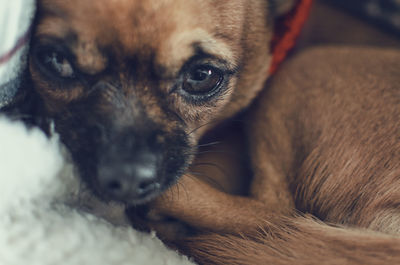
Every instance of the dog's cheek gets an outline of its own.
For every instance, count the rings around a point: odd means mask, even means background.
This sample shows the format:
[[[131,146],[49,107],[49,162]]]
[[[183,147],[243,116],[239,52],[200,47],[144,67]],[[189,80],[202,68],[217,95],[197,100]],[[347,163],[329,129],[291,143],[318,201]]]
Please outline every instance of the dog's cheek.
[[[84,157],[89,157],[89,149],[88,145],[94,145],[89,143],[84,139],[93,139],[93,137],[88,137],[88,131],[82,121],[78,121],[75,117],[80,117],[81,115],[77,116],[73,109],[70,109],[66,95],[69,92],[56,92],[60,89],[56,85],[52,85],[48,80],[44,79],[42,75],[32,62],[31,58],[29,67],[30,73],[30,77],[32,81],[34,91],[39,99],[37,104],[38,114],[37,124],[46,132],[50,133],[50,127],[54,124],[55,130],[60,136],[60,140],[67,148],[71,154],[74,161],[79,165],[85,165]]]
[[[100,135],[99,128],[95,126],[91,126],[81,115],[74,113],[72,108],[72,110],[55,115],[54,118],[55,130],[60,136],[60,140],[66,147],[70,154],[72,159],[78,170],[81,178],[90,186],[95,185],[94,177],[97,173],[98,158],[98,154],[97,150],[100,145]]]
[[[31,59],[29,66],[29,72],[30,76],[35,92],[39,95],[46,107],[49,112],[55,112],[59,111],[64,108],[69,103],[77,100],[83,96],[85,88],[81,83],[77,81],[72,82],[64,82],[61,80],[51,80],[48,78],[33,64]]]
[[[196,151],[195,145],[190,142],[188,136],[185,131],[180,129],[175,132],[172,136],[166,137],[163,146],[163,163],[161,167],[163,172],[161,173],[164,177],[165,181],[164,189],[166,189],[177,182],[179,179],[186,171],[193,159],[194,155]]]
[[[197,143],[202,136],[207,131],[211,128],[217,125],[218,123],[225,114],[225,109],[232,105],[231,99],[232,89],[229,90],[218,98],[210,102],[204,104],[198,105],[194,105],[187,102],[182,102],[182,99],[176,99],[174,103],[176,111],[183,121],[185,125],[184,129],[188,139],[188,142],[192,145],[197,145]]]

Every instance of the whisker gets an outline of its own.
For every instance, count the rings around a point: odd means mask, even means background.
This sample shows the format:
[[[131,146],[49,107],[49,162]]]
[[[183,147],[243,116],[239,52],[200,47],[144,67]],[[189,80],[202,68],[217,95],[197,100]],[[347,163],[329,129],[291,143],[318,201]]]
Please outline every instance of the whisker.
[[[216,142],[212,142],[205,144],[198,145],[196,146],[200,148],[201,147],[208,147],[217,145],[223,143],[220,141],[214,141]]]
[[[208,125],[215,123],[220,123],[223,121],[221,120],[212,120],[214,121],[210,121],[199,126],[194,129],[187,134],[190,135],[200,129]],[[236,118],[232,119],[228,122],[235,123],[245,123],[246,121],[245,119],[241,119]]]
[[[210,121],[199,126],[194,129],[190,132],[187,134],[190,135],[200,129],[204,127],[213,123],[218,123],[221,121],[217,120],[212,120],[214,121]]]
[[[211,177],[203,173],[191,171],[188,171],[187,174],[191,174],[186,176],[188,176],[192,175],[191,177],[194,179],[199,180],[197,181],[203,180],[216,187],[222,190],[223,190],[223,188],[220,183],[219,183],[216,181]],[[196,176],[201,178],[195,178],[192,176]]]
[[[229,177],[227,173],[224,169],[224,168],[220,166],[217,164],[209,162],[207,163],[208,162],[204,162],[200,163],[196,163],[191,165],[195,167],[198,166],[211,166],[217,168],[224,176]]]
[[[234,153],[226,151],[221,151],[215,150],[217,151],[210,150],[208,151],[203,151],[195,152],[194,155],[209,154],[222,154],[235,157],[239,157],[239,158],[243,156],[243,154]]]
[[[182,188],[184,192],[187,197],[188,197],[188,193],[186,188],[185,187],[183,183],[179,182],[178,182],[175,184],[176,186],[172,191],[171,197],[168,198],[168,203],[170,203],[172,204],[174,200],[174,196],[178,196],[176,198],[179,200],[181,192],[181,190]]]

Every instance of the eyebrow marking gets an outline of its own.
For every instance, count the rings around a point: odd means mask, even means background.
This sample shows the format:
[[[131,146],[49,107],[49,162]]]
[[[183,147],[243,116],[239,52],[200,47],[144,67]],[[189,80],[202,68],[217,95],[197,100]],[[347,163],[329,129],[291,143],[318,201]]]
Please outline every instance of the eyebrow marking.
[[[233,53],[228,45],[224,42],[220,40],[218,40],[214,38],[209,38],[211,39],[203,39],[200,41],[196,43],[197,47],[203,51],[204,53],[212,55],[214,57],[226,62],[226,63],[234,65],[236,61],[235,59],[236,59]]]
[[[96,75],[101,73],[107,68],[109,60],[107,56],[94,44],[83,43],[71,48],[75,54],[77,67],[86,74],[92,75]]]
[[[205,29],[197,28],[173,34],[162,48],[157,55],[157,62],[165,68],[171,73],[177,73],[187,62],[197,55],[202,54],[211,59],[213,58],[224,62],[230,68],[235,68],[238,59],[223,38],[218,38],[214,37],[204,30]]]
[[[218,32],[214,34],[214,36],[216,39],[220,39],[230,42],[235,42],[235,38],[232,36],[228,34],[224,34],[223,32]]]
[[[62,18],[66,18],[67,16],[66,12],[58,7],[58,6],[51,3],[50,4],[45,2],[50,2],[50,1],[42,0],[43,1],[38,1],[38,8],[37,6],[39,16],[56,17]]]

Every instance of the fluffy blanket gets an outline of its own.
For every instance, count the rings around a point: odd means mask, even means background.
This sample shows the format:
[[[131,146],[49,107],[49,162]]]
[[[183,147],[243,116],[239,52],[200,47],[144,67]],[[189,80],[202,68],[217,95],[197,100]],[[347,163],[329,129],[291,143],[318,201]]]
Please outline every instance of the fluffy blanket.
[[[0,45],[0,109],[4,107],[12,101],[17,91],[20,84],[20,77],[26,66],[26,56],[28,49],[29,37],[29,33],[31,26],[31,22],[34,15],[35,7],[35,0],[0,0],[0,34],[1,38]]]
[[[0,166],[1,172],[0,199],[0,265],[55,265],[94,265],[102,264],[106,265],[143,264],[169,264],[173,265],[186,264],[192,264],[188,259],[171,250],[167,249],[156,236],[142,233],[134,230],[125,224],[121,208],[117,205],[106,205],[97,201],[82,190],[80,181],[76,178],[73,168],[66,158],[56,136],[49,139],[38,129],[27,130],[23,124],[8,121],[4,117],[0,117]],[[107,220],[100,216],[107,212]]]

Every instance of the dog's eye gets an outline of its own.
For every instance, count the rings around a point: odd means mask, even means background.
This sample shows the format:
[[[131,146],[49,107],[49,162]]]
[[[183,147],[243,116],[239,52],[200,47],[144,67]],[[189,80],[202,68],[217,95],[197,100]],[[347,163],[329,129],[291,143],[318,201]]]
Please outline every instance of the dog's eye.
[[[223,75],[222,71],[214,67],[210,66],[199,66],[192,69],[187,73],[185,74],[182,87],[184,91],[192,95],[206,95],[211,94],[218,89],[221,84],[223,80]]]
[[[54,74],[59,77],[64,78],[73,78],[75,77],[75,73],[73,68],[71,64],[64,54],[60,52],[54,51],[48,50],[50,51],[44,51],[39,53],[39,58],[38,58],[43,67],[51,73]]]

